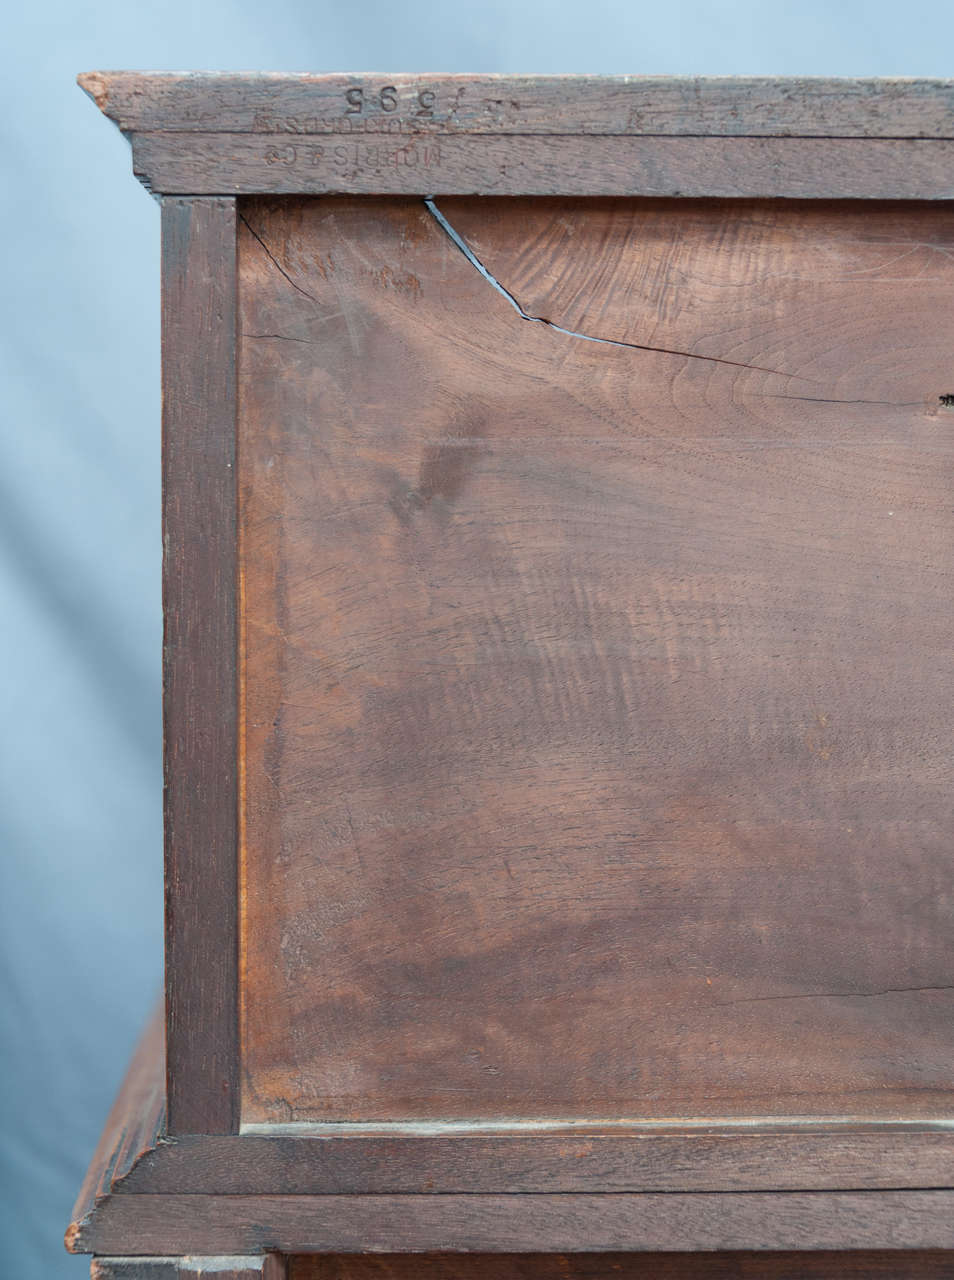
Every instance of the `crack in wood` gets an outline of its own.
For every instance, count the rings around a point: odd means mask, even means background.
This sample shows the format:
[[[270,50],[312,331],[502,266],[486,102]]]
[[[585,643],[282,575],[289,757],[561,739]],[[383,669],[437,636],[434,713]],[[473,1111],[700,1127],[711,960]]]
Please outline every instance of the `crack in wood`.
[[[812,382],[813,380],[789,372],[713,356],[594,335],[569,329],[545,317],[528,312],[517,299],[485,266],[460,234],[451,224],[437,207],[433,197],[424,197],[424,203],[430,214],[457,248],[480,274],[501,296],[505,298],[521,318],[529,322],[541,324],[565,336],[603,345],[697,360]]]
[[[718,1008],[747,1003],[817,999],[862,998],[872,998],[901,993],[925,993],[954,991],[954,985],[941,985],[939,986],[913,986],[897,988],[888,988],[872,991],[813,992],[784,995],[769,995],[743,998],[736,1000],[717,1002]]]
[[[270,262],[293,288],[302,295],[317,305],[319,301],[314,296],[297,284],[290,274],[284,269],[260,234],[255,230],[244,216],[240,212],[239,219],[262,248]],[[279,337],[283,335],[264,335]]]

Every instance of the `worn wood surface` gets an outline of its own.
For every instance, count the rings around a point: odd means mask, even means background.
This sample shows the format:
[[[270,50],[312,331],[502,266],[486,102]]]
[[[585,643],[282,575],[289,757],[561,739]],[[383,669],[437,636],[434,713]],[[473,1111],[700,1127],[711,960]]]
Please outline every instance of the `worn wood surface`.
[[[232,194],[283,193],[427,194],[836,198],[944,200],[954,198],[954,141],[943,140],[645,137],[417,136],[408,138],[359,135],[304,138],[290,135],[154,133],[132,135],[134,173],[153,191]]]
[[[237,1124],[237,914],[237,629],[235,430],[235,204],[230,199],[165,200],[162,221],[164,690],[168,1123],[170,1132],[231,1132]]]
[[[528,1194],[542,1192],[785,1190],[945,1186],[954,1182],[954,1135],[949,1131],[922,1132],[876,1126],[825,1132],[805,1130],[743,1132],[540,1132],[397,1134],[384,1130],[360,1135],[328,1134],[327,1126],[315,1127],[311,1136],[273,1132],[226,1137],[184,1136],[147,1152],[113,1188],[117,1193],[275,1194],[505,1192]]]
[[[66,1246],[71,1249],[78,1232],[97,1206],[114,1191],[116,1185],[135,1165],[145,1152],[153,1149],[164,1126],[165,1100],[164,1008],[160,1004],[150,1019],[137,1047],[123,1083],[108,1117],[71,1215],[71,1223],[66,1233]]]
[[[201,1280],[205,1277],[212,1277],[216,1280],[285,1280],[287,1273],[285,1259],[275,1254],[262,1256],[243,1256],[229,1255],[170,1258],[127,1257],[97,1258],[91,1262],[91,1280]]]
[[[289,1280],[534,1280],[949,1280],[954,1272],[954,1254],[938,1251],[837,1252],[821,1253],[702,1253],[522,1254],[485,1256],[470,1254],[380,1255],[300,1255],[289,1260]]]
[[[423,1275],[933,1276],[950,1273],[952,1215],[950,1155],[951,1048],[949,662],[954,240],[943,208],[883,201],[951,199],[954,82],[692,81],[571,78],[141,76],[106,73],[81,82],[133,140],[135,168],[153,189],[191,196],[164,202],[164,394],[169,1092],[171,1143],[163,1135],[160,1027],[141,1049],[83,1188],[67,1246],[97,1253],[98,1280],[269,1276],[285,1269],[277,1252],[494,1251],[495,1259],[419,1258]],[[395,1258],[295,1260],[298,1277],[400,1273]],[[731,196],[728,200],[452,200],[468,194]],[[219,197],[333,192],[438,198],[243,200]],[[236,356],[241,357],[241,521],[236,520]],[[243,964],[244,1132],[239,1136],[239,964]],[[866,1254],[741,1256],[709,1251],[839,1249]],[[241,246],[242,338],[236,334],[236,230]],[[559,1117],[607,1120],[576,1131],[552,1127]],[[402,1132],[399,1119],[431,1120],[435,1131]],[[366,1130],[317,1126],[329,1119],[371,1121]]]
[[[632,1195],[224,1197],[196,1195],[113,1196],[81,1234],[78,1252],[163,1254],[273,1251],[289,1254],[315,1252],[559,1252],[842,1249],[954,1249],[954,1191],[899,1192],[670,1194]]]
[[[246,202],[240,227],[242,504],[247,706],[244,1120],[721,1117],[945,1118],[950,1115],[954,992],[950,879],[950,586],[954,415],[939,399],[953,390],[954,228],[944,209],[904,206],[446,201]],[[458,231],[534,324],[465,257],[434,213]]]
[[[87,72],[79,77],[79,84],[123,131],[144,131],[319,134],[327,132],[404,134],[429,133],[640,135],[883,137],[954,137],[954,80],[711,77],[426,75],[153,73]]]
[[[132,140],[135,172],[153,192],[207,194],[311,193],[668,196],[906,199],[954,198],[954,81],[604,77],[176,75],[96,72],[80,76],[80,84]]]

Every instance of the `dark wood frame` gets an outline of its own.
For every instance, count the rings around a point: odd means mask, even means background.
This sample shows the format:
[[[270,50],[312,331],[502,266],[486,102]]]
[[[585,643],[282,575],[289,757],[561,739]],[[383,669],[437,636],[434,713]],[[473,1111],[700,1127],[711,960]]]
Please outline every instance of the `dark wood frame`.
[[[232,1133],[238,1128],[238,873],[237,504],[235,462],[236,212],[234,199],[165,199],[162,213],[163,437],[163,534],[166,955],[168,1133]]]
[[[163,201],[163,387],[167,965],[166,1004],[140,1047],[81,1194],[67,1238],[70,1249],[109,1255],[456,1249],[491,1251],[654,1249],[954,1248],[954,1131],[949,1124],[657,1125],[451,1126],[427,1133],[412,1126],[269,1126],[240,1132],[238,942],[240,726],[235,425],[236,197],[253,193],[677,195],[954,200],[954,81],[607,80],[590,78],[181,76],[93,73],[79,82],[131,139],[136,173]]]

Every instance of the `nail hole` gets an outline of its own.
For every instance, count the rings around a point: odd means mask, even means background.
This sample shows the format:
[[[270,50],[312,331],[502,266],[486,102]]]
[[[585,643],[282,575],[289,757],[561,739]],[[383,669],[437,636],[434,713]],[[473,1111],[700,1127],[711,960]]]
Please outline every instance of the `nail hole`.
[[[947,393],[946,394],[942,394],[938,397],[940,405],[947,407],[954,407],[954,393]]]

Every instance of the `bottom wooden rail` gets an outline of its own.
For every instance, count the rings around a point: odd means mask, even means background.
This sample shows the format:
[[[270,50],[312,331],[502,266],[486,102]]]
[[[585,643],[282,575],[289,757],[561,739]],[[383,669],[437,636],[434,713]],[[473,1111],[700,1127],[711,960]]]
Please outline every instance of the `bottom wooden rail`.
[[[72,1228],[68,1243],[73,1251],[112,1254],[288,1253],[388,1251],[536,1252],[625,1251],[954,1248],[954,1191],[631,1194],[288,1196],[116,1195]]]

